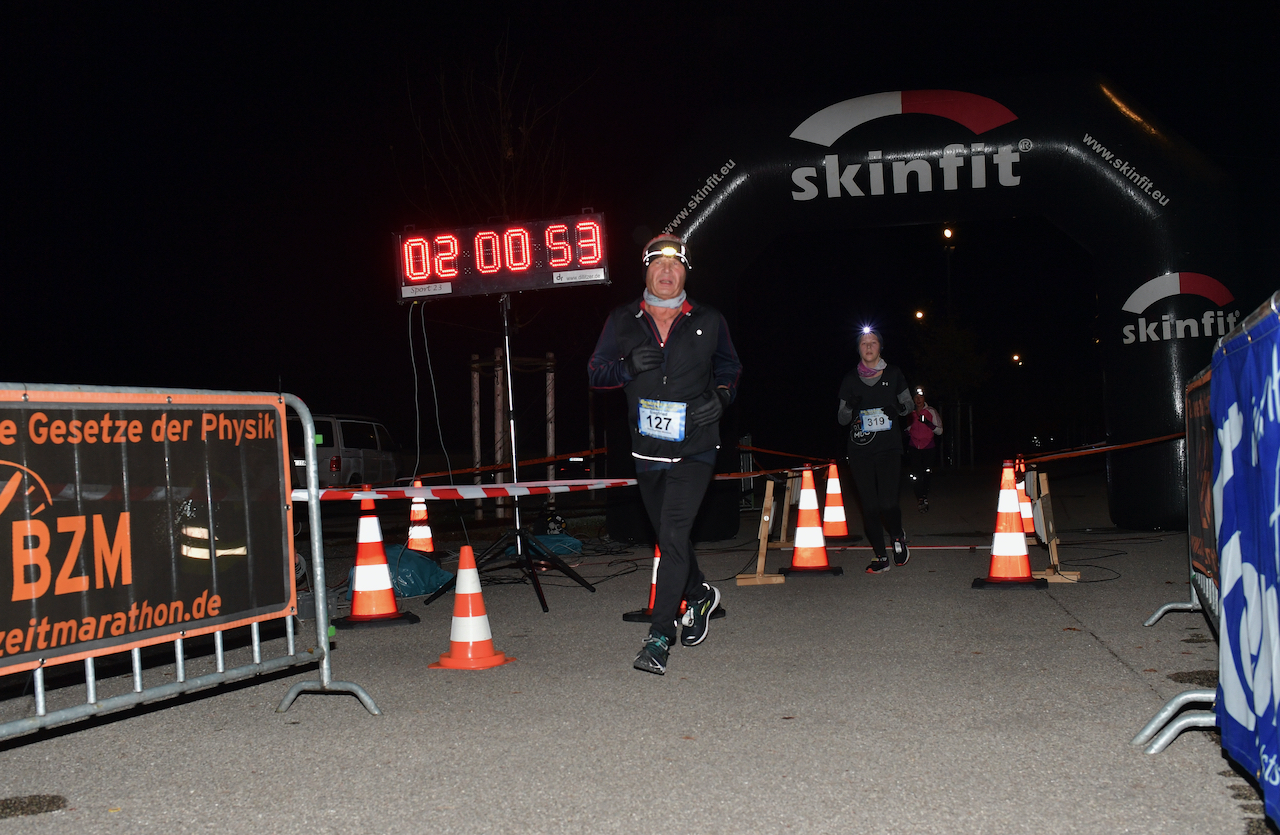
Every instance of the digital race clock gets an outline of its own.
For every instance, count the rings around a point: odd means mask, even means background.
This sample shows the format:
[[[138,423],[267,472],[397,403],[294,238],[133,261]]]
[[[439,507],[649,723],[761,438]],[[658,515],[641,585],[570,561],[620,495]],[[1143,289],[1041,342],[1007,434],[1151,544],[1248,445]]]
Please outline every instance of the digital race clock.
[[[428,300],[445,296],[467,296],[593,284],[609,284],[603,215],[594,213],[531,222],[405,232],[400,237],[399,268],[399,301]]]

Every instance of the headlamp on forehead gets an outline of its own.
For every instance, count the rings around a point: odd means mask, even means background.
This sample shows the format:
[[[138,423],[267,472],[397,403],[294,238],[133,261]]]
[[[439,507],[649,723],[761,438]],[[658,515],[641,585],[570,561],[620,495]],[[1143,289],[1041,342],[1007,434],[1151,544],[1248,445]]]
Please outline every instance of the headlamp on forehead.
[[[686,248],[682,241],[666,238],[651,241],[642,254],[642,262],[646,267],[655,259],[661,257],[673,257],[679,260],[687,270],[692,268],[687,257]]]

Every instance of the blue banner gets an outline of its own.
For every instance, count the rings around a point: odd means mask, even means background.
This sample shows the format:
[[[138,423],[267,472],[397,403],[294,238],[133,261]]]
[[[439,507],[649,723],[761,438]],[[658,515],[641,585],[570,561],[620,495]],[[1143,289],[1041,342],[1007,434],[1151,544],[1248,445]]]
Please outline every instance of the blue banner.
[[[1213,497],[1221,592],[1219,676],[1216,711],[1224,749],[1235,761],[1255,774],[1264,792],[1266,811],[1271,820],[1280,819],[1280,735],[1277,726],[1277,703],[1280,698],[1280,617],[1277,604],[1277,585],[1280,563],[1280,320],[1269,309],[1267,315],[1215,351],[1212,364],[1211,413],[1214,425],[1213,454]]]

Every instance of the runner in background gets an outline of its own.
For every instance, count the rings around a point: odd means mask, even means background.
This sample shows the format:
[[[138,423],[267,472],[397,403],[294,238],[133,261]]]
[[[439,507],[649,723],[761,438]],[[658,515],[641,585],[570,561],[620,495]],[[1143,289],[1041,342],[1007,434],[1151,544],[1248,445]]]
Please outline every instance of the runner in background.
[[[908,430],[908,461],[909,473],[919,512],[926,514],[929,510],[928,496],[932,471],[937,459],[936,437],[943,433],[942,421],[937,410],[927,404],[923,387],[916,386],[913,394],[914,410],[911,414]]]
[[[861,501],[865,535],[876,556],[866,569],[867,573],[882,573],[890,569],[884,534],[884,526],[892,533],[893,564],[905,567],[910,557],[899,502],[902,448],[901,435],[895,425],[895,419],[907,415],[911,411],[912,399],[905,377],[897,366],[889,365],[881,358],[882,336],[871,327],[864,327],[857,342],[861,362],[843,378],[839,392],[838,418],[840,425],[850,427],[848,446],[849,466]]]
[[[633,665],[638,670],[664,675],[670,648],[682,624],[681,644],[694,647],[706,638],[711,613],[720,605],[720,591],[706,583],[697,563],[691,538],[692,526],[710,482],[720,441],[718,423],[725,406],[734,400],[741,366],[724,318],[717,310],[688,299],[684,289],[689,262],[685,245],[677,235],[659,235],[642,249],[646,287],[643,297],[613,310],[606,321],[588,368],[592,388],[626,390],[638,487],[661,549],[650,631]],[[688,602],[687,614],[680,618],[680,601]]]

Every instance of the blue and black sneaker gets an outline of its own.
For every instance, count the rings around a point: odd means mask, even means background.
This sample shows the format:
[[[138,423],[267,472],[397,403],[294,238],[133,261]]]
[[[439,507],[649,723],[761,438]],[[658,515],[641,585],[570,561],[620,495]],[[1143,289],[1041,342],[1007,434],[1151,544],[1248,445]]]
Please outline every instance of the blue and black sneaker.
[[[719,606],[721,597],[720,592],[716,588],[704,583],[704,593],[701,599],[688,605],[681,621],[683,627],[680,638],[681,644],[685,646],[695,646],[701,643],[707,636],[711,615]]]
[[[649,633],[642,648],[636,657],[633,665],[635,669],[660,675],[664,675],[669,654],[670,640],[666,635]]]

